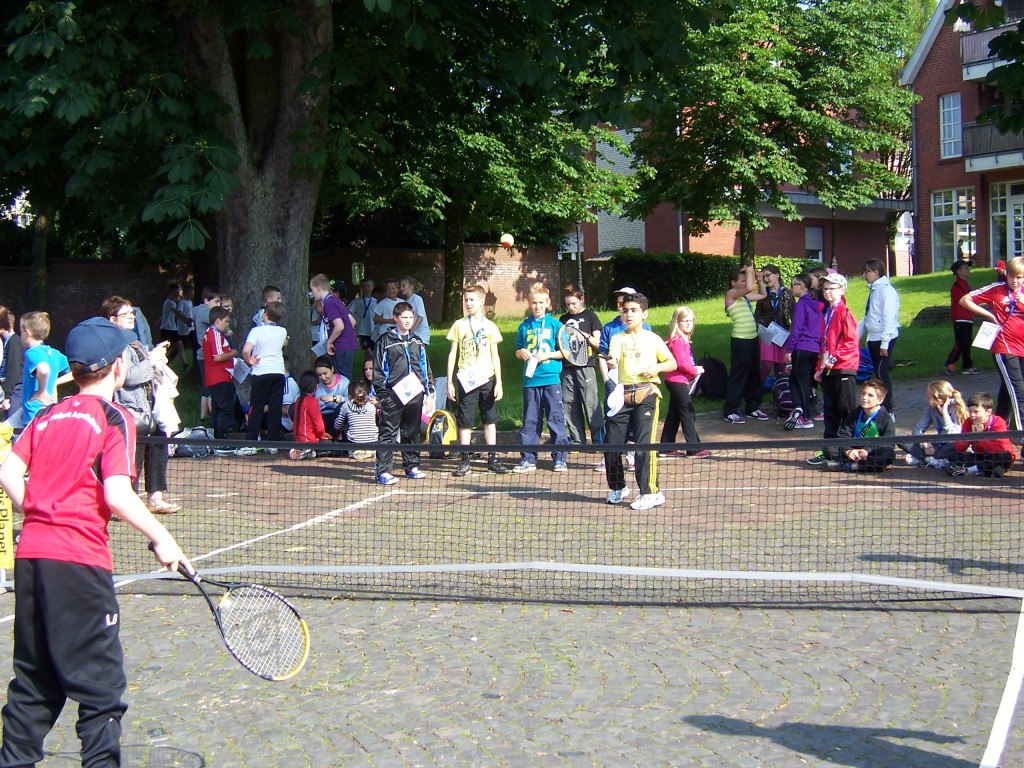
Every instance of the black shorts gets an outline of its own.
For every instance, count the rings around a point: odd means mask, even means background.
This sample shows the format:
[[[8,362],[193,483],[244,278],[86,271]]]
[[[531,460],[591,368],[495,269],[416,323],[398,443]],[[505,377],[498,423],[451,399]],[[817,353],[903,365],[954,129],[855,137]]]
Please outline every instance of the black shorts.
[[[468,393],[464,392],[462,385],[456,378],[458,390],[458,397],[456,415],[456,422],[459,427],[465,429],[472,428],[478,409],[483,425],[497,424],[498,416],[495,397],[495,377],[492,376],[488,382]]]

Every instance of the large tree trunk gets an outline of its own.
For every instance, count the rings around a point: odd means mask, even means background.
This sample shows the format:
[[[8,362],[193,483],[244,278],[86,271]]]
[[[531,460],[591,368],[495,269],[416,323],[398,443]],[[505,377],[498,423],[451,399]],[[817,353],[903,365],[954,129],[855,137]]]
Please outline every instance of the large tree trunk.
[[[37,310],[49,305],[47,298],[47,262],[48,238],[51,228],[50,207],[44,204],[36,206],[36,213],[33,223],[31,247],[31,263],[29,299],[30,310]]]
[[[231,38],[225,36],[222,20],[211,13],[182,20],[182,44],[197,77],[201,74],[229,108],[219,127],[237,149],[242,161],[236,172],[241,185],[214,218],[220,289],[235,298],[236,326],[244,339],[254,311],[262,304],[262,286],[272,283],[282,290],[294,364],[300,371],[309,364],[309,315],[308,286],[309,242],[323,171],[296,171],[292,161],[296,152],[309,152],[323,148],[329,76],[316,70],[315,61],[333,45],[331,5],[308,0],[291,0],[287,5],[296,22],[293,32],[283,27],[258,31],[270,43],[274,54],[263,59],[246,58],[250,40],[244,31]],[[322,75],[317,90],[303,88],[308,77]],[[294,143],[301,134],[301,146]]]
[[[745,213],[739,216],[740,260],[740,266],[751,266],[754,264],[755,252],[755,231],[751,225],[749,217]]]

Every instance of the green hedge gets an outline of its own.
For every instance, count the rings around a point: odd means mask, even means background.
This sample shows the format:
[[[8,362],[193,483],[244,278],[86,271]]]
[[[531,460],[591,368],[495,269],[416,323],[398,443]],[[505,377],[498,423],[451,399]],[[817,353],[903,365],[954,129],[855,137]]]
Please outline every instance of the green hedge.
[[[739,266],[739,257],[694,253],[646,253],[633,249],[621,249],[613,254],[611,261],[612,284],[616,288],[626,285],[634,287],[648,297],[652,306],[664,306],[725,294],[730,270]],[[820,261],[776,256],[755,256],[755,268],[760,269],[769,264],[774,264],[781,272],[783,285],[787,285],[793,275],[823,266]]]

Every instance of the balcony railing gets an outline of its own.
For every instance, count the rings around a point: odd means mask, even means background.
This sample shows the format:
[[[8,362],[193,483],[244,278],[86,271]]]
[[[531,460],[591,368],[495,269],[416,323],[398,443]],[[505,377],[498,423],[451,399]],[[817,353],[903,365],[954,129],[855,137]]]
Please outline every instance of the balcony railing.
[[[1016,28],[1016,23],[995,28],[963,34],[960,39],[961,61],[964,66],[994,60],[989,50],[990,41],[1004,32]]]
[[[1024,135],[1018,134],[1004,134],[999,132],[994,124],[988,123],[965,123],[963,127],[963,155],[967,157],[989,155],[993,155],[1006,152],[1012,152],[1024,150]]]

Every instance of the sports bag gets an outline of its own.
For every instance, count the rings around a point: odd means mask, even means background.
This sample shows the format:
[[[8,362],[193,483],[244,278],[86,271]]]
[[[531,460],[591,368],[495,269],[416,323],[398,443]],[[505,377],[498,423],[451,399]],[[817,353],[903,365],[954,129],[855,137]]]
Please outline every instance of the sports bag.
[[[724,399],[726,394],[726,388],[728,377],[728,370],[724,362],[705,353],[704,357],[699,360],[697,364],[705,369],[701,376],[694,394],[715,399]]]

